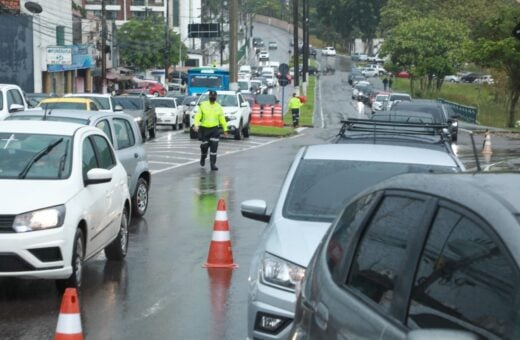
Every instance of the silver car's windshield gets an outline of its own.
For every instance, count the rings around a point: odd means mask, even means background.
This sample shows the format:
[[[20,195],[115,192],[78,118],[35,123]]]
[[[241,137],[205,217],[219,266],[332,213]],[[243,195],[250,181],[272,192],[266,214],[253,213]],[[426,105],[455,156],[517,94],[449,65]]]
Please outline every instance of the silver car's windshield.
[[[457,172],[455,165],[451,167],[416,164],[353,161],[345,160],[302,160],[291,183],[283,209],[283,216],[290,219],[316,221],[331,222],[342,207],[355,195],[365,189],[387,178],[401,173],[416,172]]]
[[[67,136],[39,134],[29,134],[5,132],[0,132],[0,179],[61,179],[69,177],[71,169],[71,137]]]

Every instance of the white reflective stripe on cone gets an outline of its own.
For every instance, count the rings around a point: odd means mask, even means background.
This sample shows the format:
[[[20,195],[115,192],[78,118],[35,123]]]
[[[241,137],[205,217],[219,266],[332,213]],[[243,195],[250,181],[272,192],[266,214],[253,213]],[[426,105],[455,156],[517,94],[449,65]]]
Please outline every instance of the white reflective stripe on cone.
[[[229,241],[230,239],[230,235],[229,231],[213,231],[212,240],[213,241]]]
[[[225,211],[223,211],[217,210],[215,218],[216,221],[226,221],[228,220],[227,216],[227,212]]]
[[[57,326],[56,333],[69,334],[77,334],[82,333],[82,330],[80,316],[79,314],[60,314],[59,317]]]

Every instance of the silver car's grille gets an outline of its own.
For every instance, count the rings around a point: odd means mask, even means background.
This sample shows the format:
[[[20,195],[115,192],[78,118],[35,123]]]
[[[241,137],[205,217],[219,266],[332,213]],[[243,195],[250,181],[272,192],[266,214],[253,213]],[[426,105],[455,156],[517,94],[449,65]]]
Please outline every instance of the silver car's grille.
[[[16,215],[0,215],[0,233],[11,233],[15,232],[12,227]]]

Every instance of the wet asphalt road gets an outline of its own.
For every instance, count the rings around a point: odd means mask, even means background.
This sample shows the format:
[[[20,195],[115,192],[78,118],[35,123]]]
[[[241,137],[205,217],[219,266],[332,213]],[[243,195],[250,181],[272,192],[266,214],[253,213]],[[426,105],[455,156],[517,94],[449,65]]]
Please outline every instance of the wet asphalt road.
[[[240,201],[255,198],[265,199],[271,208],[274,204],[283,178],[295,154],[302,145],[327,142],[338,130],[340,120],[349,117],[361,117],[366,114],[357,110],[357,104],[350,99],[350,88],[346,82],[347,72],[350,68],[349,59],[337,57],[335,75],[322,75],[318,84],[317,104],[314,129],[302,129],[297,136],[285,139],[253,137],[245,141],[224,140],[219,146],[218,172],[201,169],[198,163],[198,142],[189,140],[188,134],[162,129],[157,139],[146,143],[151,166],[154,172],[150,193],[150,205],[144,219],[133,219],[130,229],[130,243],[128,255],[124,263],[108,262],[102,253],[87,263],[80,298],[81,313],[84,335],[89,339],[242,339],[246,337],[247,281],[249,263],[264,224],[241,217]],[[57,294],[52,281],[10,279],[2,278],[0,282],[0,339],[48,339],[54,336],[61,297]],[[207,258],[217,203],[221,197],[226,201],[234,259],[240,266],[234,270],[208,270],[201,267]],[[519,140],[511,140],[511,136],[498,133],[493,140],[495,147],[493,162],[518,155]],[[264,40],[277,39],[280,46],[290,38],[282,39],[280,33],[255,23],[255,35],[263,36]],[[461,134],[459,151],[470,168],[472,164],[468,134]],[[483,135],[477,135],[477,146],[482,146]]]

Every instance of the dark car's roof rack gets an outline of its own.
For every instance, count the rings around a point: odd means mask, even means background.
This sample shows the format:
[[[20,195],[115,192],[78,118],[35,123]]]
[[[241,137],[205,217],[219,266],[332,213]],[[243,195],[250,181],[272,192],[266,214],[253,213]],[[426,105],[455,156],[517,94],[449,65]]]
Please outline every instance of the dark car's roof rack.
[[[377,134],[406,135],[428,135],[433,136],[437,135],[443,138],[447,139],[447,133],[448,125],[444,124],[430,123],[400,122],[365,119],[359,119],[349,118],[346,120],[341,120],[342,125],[337,136],[344,137],[346,132],[368,132],[373,134],[376,139]]]
[[[435,123],[422,123],[400,122],[349,118],[346,120],[342,120],[340,130],[337,136],[337,143],[345,139],[376,143],[381,142],[385,144],[391,141],[395,142],[399,141],[405,144],[411,143],[416,144],[439,145],[449,153],[454,154],[451,145],[448,129],[448,125]]]

